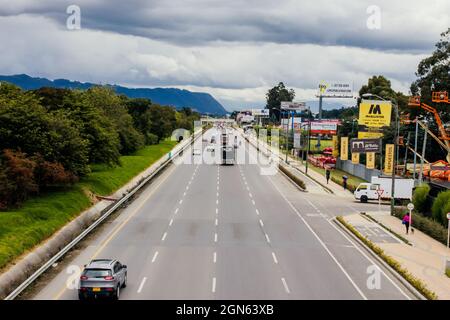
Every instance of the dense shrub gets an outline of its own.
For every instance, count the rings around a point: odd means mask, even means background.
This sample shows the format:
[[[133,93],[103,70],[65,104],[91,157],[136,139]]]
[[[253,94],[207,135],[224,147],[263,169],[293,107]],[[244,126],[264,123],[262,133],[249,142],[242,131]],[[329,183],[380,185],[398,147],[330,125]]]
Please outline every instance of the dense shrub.
[[[34,172],[36,165],[34,161],[27,159],[25,154],[21,152],[17,152],[6,149],[2,155],[0,164],[0,207],[4,208],[16,205],[21,203],[27,199],[29,195],[38,191],[38,186],[35,181]]]
[[[448,221],[446,216],[450,211],[450,190],[446,191],[440,192],[436,198],[433,203],[432,210],[432,215],[434,219],[444,225],[447,225]]]
[[[154,134],[150,133],[148,133],[146,137],[146,144],[149,145],[153,145],[158,143],[158,136]]]
[[[429,203],[428,200],[428,196],[430,189],[431,189],[429,185],[425,183],[424,183],[420,185],[414,190],[414,191],[412,200],[416,211],[423,213],[428,212],[428,207]]]

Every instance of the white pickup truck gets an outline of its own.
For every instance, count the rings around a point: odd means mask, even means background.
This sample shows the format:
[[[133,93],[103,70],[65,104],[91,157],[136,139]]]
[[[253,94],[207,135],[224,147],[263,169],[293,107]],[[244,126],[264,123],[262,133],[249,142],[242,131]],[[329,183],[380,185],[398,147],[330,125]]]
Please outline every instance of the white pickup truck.
[[[373,176],[370,183],[360,183],[356,190],[354,192],[355,199],[359,200],[362,202],[366,202],[369,200],[379,200],[381,195],[381,199],[391,199],[392,193],[392,177],[381,177]],[[395,180],[395,192],[394,197],[397,199],[412,199],[412,193],[414,186],[414,179],[409,179],[401,178],[397,177]]]

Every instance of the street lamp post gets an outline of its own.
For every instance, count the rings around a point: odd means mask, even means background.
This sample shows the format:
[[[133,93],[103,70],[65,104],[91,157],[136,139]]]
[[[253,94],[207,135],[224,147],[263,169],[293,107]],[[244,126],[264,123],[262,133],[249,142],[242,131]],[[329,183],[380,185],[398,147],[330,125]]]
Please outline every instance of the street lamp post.
[[[394,212],[395,198],[395,171],[396,165],[397,143],[399,127],[398,122],[399,117],[398,106],[397,104],[391,101],[391,102],[395,109],[395,117],[394,138],[393,163],[392,174],[391,196],[391,214],[392,216]],[[390,101],[376,94],[368,93],[366,93],[361,96],[363,97],[374,96],[384,101]]]

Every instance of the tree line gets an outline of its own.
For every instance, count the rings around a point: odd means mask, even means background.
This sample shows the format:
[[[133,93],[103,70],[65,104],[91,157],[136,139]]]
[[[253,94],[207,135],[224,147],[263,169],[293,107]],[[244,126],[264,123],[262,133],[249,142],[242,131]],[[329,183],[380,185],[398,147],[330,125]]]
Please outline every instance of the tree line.
[[[184,108],[178,111],[172,107],[155,104],[148,99],[132,98],[117,94],[109,87],[94,87],[84,91],[67,89],[47,88],[25,91],[9,83],[1,83],[0,88],[0,208],[4,209],[19,205],[31,195],[47,189],[71,184],[90,173],[90,164],[102,163],[112,166],[120,165],[120,156],[131,154],[147,145],[156,144],[170,135],[177,128],[192,130],[194,121],[200,118],[199,114],[188,108]]]

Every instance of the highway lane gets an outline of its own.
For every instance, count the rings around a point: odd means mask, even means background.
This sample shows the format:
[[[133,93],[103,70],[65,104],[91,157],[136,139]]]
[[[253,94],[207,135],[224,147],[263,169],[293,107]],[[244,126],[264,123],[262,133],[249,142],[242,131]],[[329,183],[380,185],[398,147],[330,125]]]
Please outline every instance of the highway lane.
[[[320,208],[324,199],[331,199],[330,195],[317,189],[311,194],[301,193],[282,176],[261,176],[257,165],[246,164],[231,166],[185,164],[171,167],[153,182],[139,197],[88,243],[86,247],[62,268],[55,268],[55,277],[44,284],[34,298],[39,299],[77,299],[76,289],[66,287],[67,282],[72,285],[78,274],[69,274],[66,265],[80,267],[92,258],[116,258],[129,266],[128,287],[121,292],[121,299],[365,299],[400,299],[405,298],[398,288],[387,279],[376,293],[368,290],[365,284],[369,260],[323,217],[311,216],[308,221],[300,219],[296,211],[307,213],[318,213],[316,208],[329,214],[334,214],[332,208]],[[208,141],[212,133],[211,129],[207,134]],[[191,152],[187,151],[184,156],[190,156]],[[348,205],[342,202],[343,209]]]

